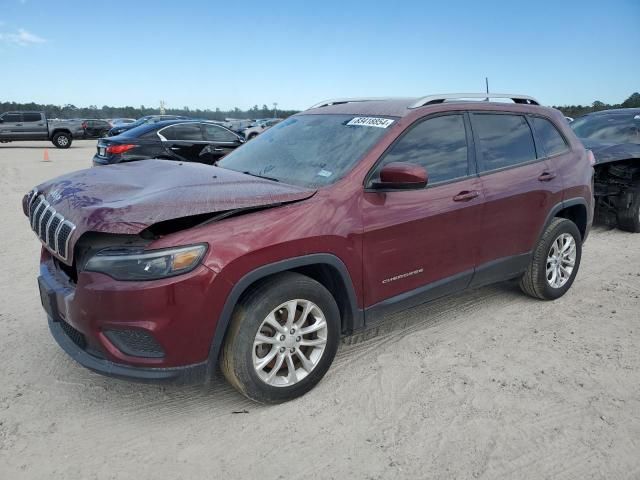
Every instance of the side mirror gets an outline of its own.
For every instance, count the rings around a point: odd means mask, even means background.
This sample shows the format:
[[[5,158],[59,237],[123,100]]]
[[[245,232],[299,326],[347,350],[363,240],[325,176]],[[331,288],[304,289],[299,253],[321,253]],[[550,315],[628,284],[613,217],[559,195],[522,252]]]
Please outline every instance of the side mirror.
[[[380,181],[372,183],[373,189],[396,189],[401,190],[420,189],[426,187],[428,180],[428,175],[425,168],[415,164],[403,162],[392,162],[382,167],[380,174]]]

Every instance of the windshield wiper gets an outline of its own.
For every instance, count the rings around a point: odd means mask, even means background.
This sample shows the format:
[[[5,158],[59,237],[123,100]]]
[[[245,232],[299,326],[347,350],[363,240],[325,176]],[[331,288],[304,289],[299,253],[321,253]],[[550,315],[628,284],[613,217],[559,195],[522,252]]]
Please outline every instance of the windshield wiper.
[[[252,173],[248,171],[245,171],[242,173],[252,176],[269,180],[276,182],[278,182],[280,181],[276,178],[266,176],[253,173]]]

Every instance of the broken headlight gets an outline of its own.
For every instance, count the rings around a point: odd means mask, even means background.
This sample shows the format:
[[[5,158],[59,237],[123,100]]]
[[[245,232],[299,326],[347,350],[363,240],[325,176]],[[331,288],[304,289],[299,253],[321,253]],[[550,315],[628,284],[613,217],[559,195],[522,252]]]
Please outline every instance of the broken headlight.
[[[84,270],[103,273],[117,280],[137,281],[142,280],[154,280],[182,274],[191,271],[199,265],[207,249],[205,243],[189,246],[157,250],[145,250],[137,248],[108,248],[100,251],[85,264]]]

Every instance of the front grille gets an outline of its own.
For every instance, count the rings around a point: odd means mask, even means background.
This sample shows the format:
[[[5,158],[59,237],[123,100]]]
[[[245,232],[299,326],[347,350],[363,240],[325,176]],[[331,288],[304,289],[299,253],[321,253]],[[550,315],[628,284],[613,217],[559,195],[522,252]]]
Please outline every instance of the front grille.
[[[143,330],[124,329],[122,330],[108,330],[104,332],[108,339],[120,350],[125,354],[140,357],[159,358],[164,356],[164,350],[150,333]]]
[[[47,202],[43,195],[39,195],[35,190],[30,196],[28,209],[31,228],[38,236],[48,249],[64,260],[67,260],[68,254],[68,245],[71,235],[75,229],[75,225],[60,214]]]
[[[78,347],[82,349],[86,349],[87,345],[86,339],[84,335],[69,324],[62,320],[59,321],[61,327],[65,333]]]

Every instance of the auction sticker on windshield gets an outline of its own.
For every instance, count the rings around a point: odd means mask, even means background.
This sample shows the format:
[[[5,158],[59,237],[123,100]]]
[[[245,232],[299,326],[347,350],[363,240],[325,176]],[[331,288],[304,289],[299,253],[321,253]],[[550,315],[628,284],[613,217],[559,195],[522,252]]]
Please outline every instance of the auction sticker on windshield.
[[[350,126],[365,126],[383,128],[387,128],[395,121],[390,119],[377,117],[355,117],[346,124]]]

